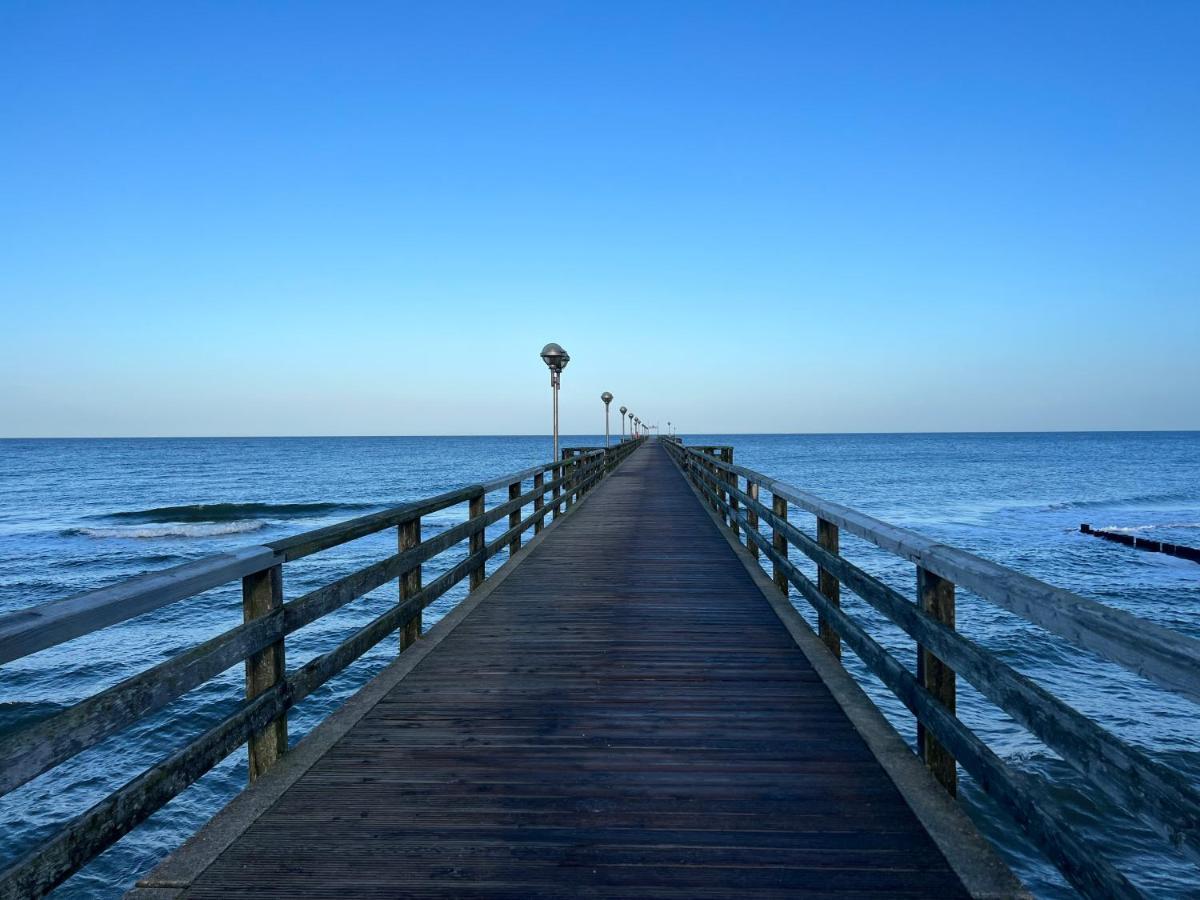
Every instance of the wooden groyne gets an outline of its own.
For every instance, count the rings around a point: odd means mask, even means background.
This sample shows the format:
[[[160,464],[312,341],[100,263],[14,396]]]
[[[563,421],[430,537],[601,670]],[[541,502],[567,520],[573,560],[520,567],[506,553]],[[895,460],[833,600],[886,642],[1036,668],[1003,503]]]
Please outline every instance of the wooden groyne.
[[[1200,563],[1200,549],[1172,543],[1144,538],[1125,533],[1099,529],[1092,529],[1089,523],[1080,524],[1080,532],[1089,535],[1144,551],[1161,553]]]
[[[51,890],[239,747],[248,744],[251,785],[191,841],[138,883],[138,898],[354,896],[657,897],[804,896],[1019,896],[1022,890],[953,801],[960,767],[1011,817],[1084,895],[1138,897],[1132,883],[1069,820],[1054,790],[1001,758],[954,713],[958,678],[963,678],[1080,772],[1092,787],[1161,834],[1166,849],[1200,860],[1200,793],[1174,769],[1079,712],[956,630],[955,589],[961,587],[1193,701],[1200,700],[1200,642],[733,464],[733,449],[640,439],[607,449],[567,448],[560,460],[317,531],[211,558],[0,618],[0,664],[230,582],[243,583],[243,624],[44,720],[0,738],[0,794],[55,773],[53,769],[244,660],[247,698],[238,710],[76,818],[0,874],[0,898],[40,896]],[[389,634],[397,636],[398,659],[289,751],[287,711]],[[294,670],[285,665],[285,636],[392,581],[398,603],[329,652]],[[285,564],[384,529],[396,529],[397,553],[300,597],[285,599]],[[916,716],[918,753],[914,755],[839,664],[843,646],[857,655]],[[913,598],[884,584],[842,555],[842,534],[858,537],[915,564]],[[915,643],[913,668],[886,651],[841,600],[846,589],[902,628]],[[422,628],[421,609],[462,580],[472,589],[433,629]],[[463,505],[466,521],[433,535],[422,534],[421,517]],[[462,556],[444,574],[425,582],[421,565],[456,548]],[[793,602],[809,603],[820,615],[817,634],[796,613]],[[490,574],[484,564],[499,553],[507,560]],[[487,526],[508,526],[489,540]]]

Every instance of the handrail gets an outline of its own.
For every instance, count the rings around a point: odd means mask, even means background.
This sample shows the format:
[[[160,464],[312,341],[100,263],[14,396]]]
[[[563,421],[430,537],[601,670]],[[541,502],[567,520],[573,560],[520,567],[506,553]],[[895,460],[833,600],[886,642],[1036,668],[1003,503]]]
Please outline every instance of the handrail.
[[[963,550],[933,540],[911,530],[895,526],[854,509],[824,499],[741,466],[710,459],[711,466],[755,481],[760,487],[814,515],[981,596],[1007,610],[1172,691],[1200,702],[1200,641],[1134,615],[1049,584]],[[1135,648],[1130,639],[1135,633],[1139,641]]]
[[[345,543],[466,501],[480,492],[489,493],[516,481],[578,463],[575,459],[542,464],[480,484],[465,486],[437,495],[266,543],[217,554],[163,570],[123,580],[115,584],[0,616],[0,665],[217,587],[229,581]]]
[[[1194,700],[1193,692],[1178,688],[1190,678],[1162,678],[1163,662],[1190,658],[1191,680],[1200,661],[1200,642],[911,532],[732,463],[732,447],[694,448],[668,444],[667,449],[693,484],[757,559],[760,554],[771,562],[776,586],[786,593],[792,586],[817,610],[822,639],[836,656],[842,639],[918,718],[918,749],[935,776],[955,792],[955,763],[962,765],[991,797],[999,802],[1078,889],[1090,896],[1139,896],[1135,888],[1084,838],[1066,824],[1066,816],[1038,777],[1011,769],[954,715],[955,673],[962,674],[984,695],[1063,758],[1124,811],[1140,819],[1191,860],[1200,862],[1200,792],[1178,773],[1094,722],[954,629],[954,584],[957,576],[979,596],[1019,613],[1012,596],[1048,595],[1059,600],[1057,609],[1086,610],[1075,630],[1052,628],[1063,620],[1031,613],[1026,618],[1087,648],[1124,664],[1141,652],[1142,637],[1148,630],[1154,636],[1146,644],[1155,655],[1154,667],[1126,666]],[[840,527],[917,564],[919,605],[841,556],[837,537]],[[844,585],[918,642],[918,672],[915,677],[840,606],[839,586]],[[1110,613],[1128,626],[1119,653],[1096,639],[1092,621],[1111,621]],[[816,540],[787,520],[789,503],[817,517]],[[816,585],[787,558],[792,545],[818,565]],[[771,494],[770,508],[760,497],[760,490]],[[1003,575],[1001,588],[991,582],[994,575]]]
[[[0,617],[0,663],[18,659],[241,578],[245,622],[47,718],[0,738],[0,797],[124,729],[245,659],[247,672],[247,704],[68,823],[58,833],[0,872],[0,900],[44,896],[244,743],[250,743],[250,780],[262,775],[287,749],[286,712],[388,635],[399,631],[401,652],[419,637],[423,609],[469,576],[471,591],[486,581],[485,563],[506,548],[511,558],[528,528],[540,531],[598,483],[643,442],[639,440],[578,454],[298,535],[213,556]],[[334,648],[290,673],[283,670],[284,637],[393,580],[400,582],[400,601]],[[396,526],[399,552],[290,601],[283,601],[282,574],[284,563]],[[420,517],[465,502],[470,504],[468,519],[424,540],[420,536]],[[465,541],[469,543],[468,555],[430,583],[421,585],[421,564]],[[508,529],[491,541],[485,541],[486,528],[508,516]],[[507,487],[508,497],[487,510],[485,496]],[[533,488],[525,492],[522,485],[532,478]]]

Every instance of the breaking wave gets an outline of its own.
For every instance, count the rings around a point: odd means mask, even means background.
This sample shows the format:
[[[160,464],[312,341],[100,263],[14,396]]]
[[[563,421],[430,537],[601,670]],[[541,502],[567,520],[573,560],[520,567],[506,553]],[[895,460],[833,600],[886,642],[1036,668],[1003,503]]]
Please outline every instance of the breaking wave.
[[[177,537],[185,538],[210,537],[251,532],[264,528],[267,523],[260,521],[232,521],[194,524],[181,523],[157,525],[98,528],[70,528],[61,533],[66,536],[83,536],[95,538],[148,539]]]
[[[321,503],[272,504],[268,503],[225,503],[182,505],[112,513],[94,517],[101,519],[145,523],[236,523],[259,518],[286,519],[309,518],[341,512],[349,512],[376,508],[375,504],[325,502]]]
[[[1151,524],[1135,526],[1105,526],[1100,530],[1112,532],[1133,534],[1158,530],[1191,529],[1200,529],[1200,522],[1180,522],[1176,523]]]

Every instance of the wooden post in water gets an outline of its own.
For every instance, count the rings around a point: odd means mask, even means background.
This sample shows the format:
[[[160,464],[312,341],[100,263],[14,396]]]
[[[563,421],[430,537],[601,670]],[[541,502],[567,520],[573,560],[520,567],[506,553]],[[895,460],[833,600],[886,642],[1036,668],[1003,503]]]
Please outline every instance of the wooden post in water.
[[[747,511],[747,518],[750,529],[757,532],[759,523],[758,514],[753,506],[748,506]],[[759,498],[759,483],[748,478],[747,481],[747,495],[756,502]],[[758,560],[759,554],[759,547],[757,542],[747,536],[746,546],[753,559]]]
[[[485,509],[485,496],[482,491],[469,500],[469,519],[473,521],[477,520],[480,527],[478,531],[471,535],[469,542],[469,553],[473,555],[484,550],[486,539],[485,531],[482,520]],[[485,565],[482,561],[478,567],[471,570],[470,577],[470,591],[474,590],[482,584],[485,578]]]
[[[282,565],[277,565],[268,569],[245,576],[242,580],[244,621],[248,622],[269,615],[283,606]],[[287,717],[285,712],[248,738],[249,778],[252,783],[265,772],[287,751]],[[247,657],[245,665],[247,700],[251,700],[272,688],[285,677],[284,643],[282,639]]]
[[[839,528],[833,523],[818,517],[817,522],[817,536],[819,545],[833,555],[839,554]],[[833,605],[840,606],[840,584],[835,575],[818,565],[818,589]],[[841,639],[824,614],[819,614],[818,621],[820,637],[835,658],[841,659]]]
[[[788,555],[788,545],[787,540],[781,529],[772,527],[772,547],[780,556],[786,559]],[[772,500],[772,510],[775,516],[784,521],[788,519],[788,508],[786,499],[774,494]],[[789,590],[789,583],[785,573],[779,565],[773,563],[773,579],[777,588],[786,595]]]
[[[917,572],[917,591],[921,610],[948,627],[955,628],[955,587],[953,583],[919,566]],[[917,681],[953,715],[956,711],[956,676],[951,668],[923,647],[918,644]],[[918,749],[927,766],[935,777],[951,795],[956,794],[956,760],[918,720],[917,733]]]
[[[521,509],[517,508],[510,513],[508,518],[509,530],[519,527],[521,520]],[[509,542],[509,559],[520,550],[521,544],[521,536],[518,531]],[[520,496],[522,483],[518,481],[509,485],[508,494],[508,498],[510,502],[517,500]]]
[[[402,553],[418,546],[421,541],[421,519],[417,517],[401,523],[398,527],[398,549]],[[403,573],[400,579],[400,603],[404,602],[422,590],[422,567],[418,565]],[[417,641],[420,637],[423,617],[419,611],[414,618],[403,627],[400,637],[400,650],[402,651]]]
[[[544,506],[544,499],[542,490],[544,486],[544,473],[539,472],[534,476],[533,485],[534,483],[535,497],[533,503],[533,510],[536,515]],[[541,532],[544,527],[544,517],[535,519],[534,530],[535,535]]]

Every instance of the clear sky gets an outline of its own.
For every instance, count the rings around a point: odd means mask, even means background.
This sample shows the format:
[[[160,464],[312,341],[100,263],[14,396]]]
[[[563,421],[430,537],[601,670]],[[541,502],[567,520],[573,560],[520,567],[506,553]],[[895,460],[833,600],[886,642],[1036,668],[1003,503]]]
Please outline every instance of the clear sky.
[[[1200,428],[1200,4],[674,2],[194,3],[6,2],[0,13],[0,436],[533,433],[548,427],[550,386],[537,351],[552,339],[572,353],[562,396],[565,432],[599,429],[603,389],[644,416],[692,432]]]

